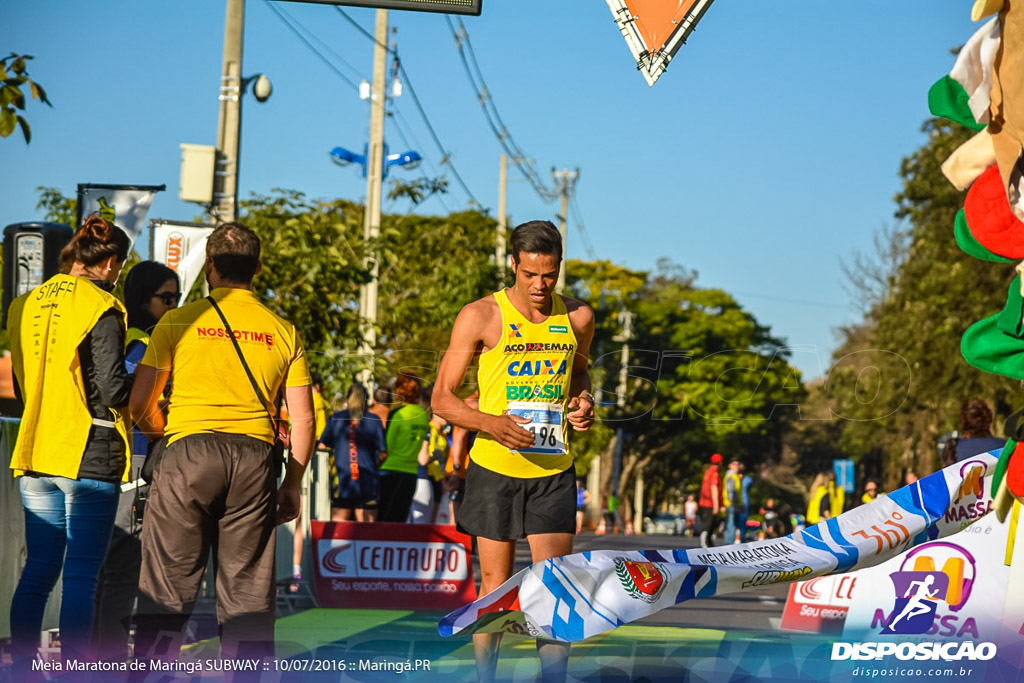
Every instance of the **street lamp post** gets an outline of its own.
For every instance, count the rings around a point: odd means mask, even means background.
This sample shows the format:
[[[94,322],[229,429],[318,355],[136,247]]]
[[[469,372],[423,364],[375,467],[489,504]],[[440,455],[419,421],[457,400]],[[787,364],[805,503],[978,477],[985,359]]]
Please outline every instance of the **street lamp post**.
[[[255,82],[254,95],[258,101],[263,102],[270,96],[272,89],[269,79],[262,73],[244,79],[241,75],[245,0],[227,0],[223,62],[219,100],[218,132],[211,214],[215,223],[234,221],[237,217],[237,203],[238,171],[240,151],[241,98],[251,83]]]

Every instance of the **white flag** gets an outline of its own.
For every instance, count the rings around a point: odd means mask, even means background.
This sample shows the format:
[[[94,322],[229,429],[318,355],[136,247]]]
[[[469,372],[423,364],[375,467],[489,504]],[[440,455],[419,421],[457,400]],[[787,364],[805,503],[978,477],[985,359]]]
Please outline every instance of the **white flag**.
[[[181,281],[181,290],[186,296],[203,270],[205,260],[205,247],[208,236],[214,230],[212,226],[155,219],[150,222],[150,254],[152,259],[164,263],[178,274]]]
[[[126,232],[134,243],[141,231],[156,193],[165,190],[167,186],[115,185],[78,184],[78,224],[87,216],[96,213],[110,221]]]

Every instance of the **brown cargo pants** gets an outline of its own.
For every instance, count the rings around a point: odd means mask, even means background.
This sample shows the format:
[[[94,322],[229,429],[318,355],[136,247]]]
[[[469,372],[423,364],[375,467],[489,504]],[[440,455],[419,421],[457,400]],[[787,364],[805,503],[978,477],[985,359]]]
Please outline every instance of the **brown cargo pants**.
[[[167,447],[154,475],[142,525],[142,558],[135,652],[136,658],[177,658],[181,645],[182,630],[193,610],[211,549],[215,557],[218,624],[220,629],[222,658],[273,657],[275,588],[276,480],[270,460],[271,444],[243,435],[213,433],[185,436]]]

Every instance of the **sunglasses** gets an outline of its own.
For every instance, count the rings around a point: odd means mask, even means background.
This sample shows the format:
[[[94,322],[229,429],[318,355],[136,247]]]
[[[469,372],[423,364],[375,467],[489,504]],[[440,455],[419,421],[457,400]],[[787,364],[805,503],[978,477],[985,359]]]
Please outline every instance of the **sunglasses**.
[[[162,293],[157,293],[152,295],[152,298],[160,298],[166,306],[178,306],[182,296],[180,292],[164,292]]]

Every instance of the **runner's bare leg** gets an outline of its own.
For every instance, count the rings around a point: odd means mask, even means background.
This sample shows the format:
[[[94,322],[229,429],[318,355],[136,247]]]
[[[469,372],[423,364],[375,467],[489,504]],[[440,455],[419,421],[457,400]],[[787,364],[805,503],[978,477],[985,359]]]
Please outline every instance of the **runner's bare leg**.
[[[483,596],[496,589],[512,575],[516,544],[515,540],[502,541],[489,539],[477,536],[477,549],[481,571],[480,595]],[[501,633],[481,633],[473,635],[473,641],[479,681],[483,683],[491,683],[495,678]]]
[[[567,676],[567,667],[571,644],[564,642],[537,638],[537,649],[541,664],[541,680],[547,683],[560,683],[565,681]],[[531,550],[532,559],[534,563],[553,558],[571,554],[573,550],[573,534],[565,533],[533,534],[527,537]]]

